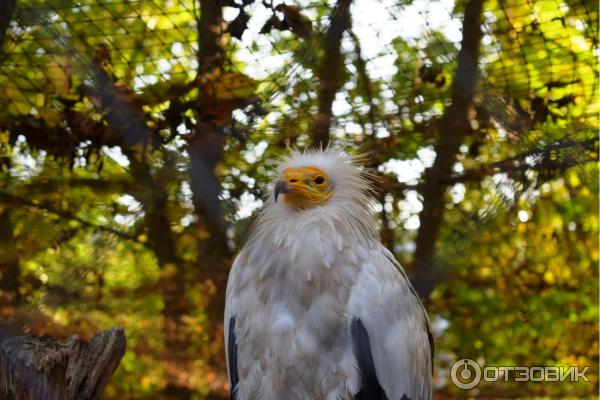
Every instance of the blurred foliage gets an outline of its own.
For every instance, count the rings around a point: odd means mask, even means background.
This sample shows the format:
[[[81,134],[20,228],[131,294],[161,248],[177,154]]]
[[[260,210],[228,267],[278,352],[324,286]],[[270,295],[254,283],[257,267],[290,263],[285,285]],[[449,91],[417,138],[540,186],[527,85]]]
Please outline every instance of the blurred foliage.
[[[193,0],[116,2],[19,0],[0,59],[0,316],[27,332],[65,337],[76,333],[85,338],[116,323],[126,329],[129,349],[106,393],[106,398],[222,398],[227,390],[218,317],[206,310],[223,285],[210,251],[221,246],[220,261],[228,266],[243,244],[255,211],[260,207],[275,165],[288,146],[308,147],[318,102],[319,70],[333,3],[302,1],[293,6],[276,1],[224,1],[225,18],[215,26],[223,55],[208,68],[201,52],[201,2]],[[472,358],[488,365],[589,365],[588,382],[546,384],[515,382],[481,385],[469,394],[487,397],[591,397],[598,392],[598,67],[598,3],[580,1],[492,0],[485,2],[480,78],[474,104],[469,110],[470,128],[457,156],[447,194],[436,260],[443,275],[428,304],[437,342],[436,387],[440,398],[465,395],[449,383],[448,368],[455,359]],[[442,117],[449,103],[460,44],[447,27],[460,22],[465,3],[431,2],[446,24],[430,25],[431,14],[419,14],[424,26],[417,36],[406,34],[401,27],[405,12],[423,7],[425,2],[381,1],[380,26],[361,25],[361,2],[354,2],[352,26],[343,37],[341,87],[334,102],[331,135],[352,150],[369,153],[369,166],[383,174],[376,209],[382,219],[382,239],[410,271],[422,202],[420,191],[439,134]],[[209,193],[210,175],[201,175],[192,158],[197,138],[209,138],[199,147],[222,188],[219,194],[225,235],[218,237],[203,190]],[[203,185],[191,182],[198,173]]]

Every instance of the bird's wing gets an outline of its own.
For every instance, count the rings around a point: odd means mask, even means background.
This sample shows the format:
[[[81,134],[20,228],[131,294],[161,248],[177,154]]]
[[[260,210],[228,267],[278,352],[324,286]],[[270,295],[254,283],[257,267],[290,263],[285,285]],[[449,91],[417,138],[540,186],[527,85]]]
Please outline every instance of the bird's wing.
[[[230,397],[232,400],[237,398],[238,385],[239,381],[238,360],[238,351],[236,333],[236,300],[235,292],[232,288],[236,283],[240,268],[245,259],[242,251],[235,260],[229,275],[226,294],[226,299],[224,317],[224,338],[228,376],[230,387]]]
[[[424,400],[431,399],[433,343],[426,313],[415,292],[402,269],[388,250],[381,246],[371,252],[363,267],[351,294],[347,309],[353,345],[353,349],[360,375],[360,389],[357,393],[355,399],[397,399]]]

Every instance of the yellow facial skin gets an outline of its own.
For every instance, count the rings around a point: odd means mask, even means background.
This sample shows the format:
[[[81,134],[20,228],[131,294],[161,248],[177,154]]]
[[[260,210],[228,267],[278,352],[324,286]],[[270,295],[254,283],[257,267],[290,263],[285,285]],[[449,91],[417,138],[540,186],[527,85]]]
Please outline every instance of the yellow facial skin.
[[[275,191],[275,198],[276,202],[279,194],[285,194],[284,203],[289,206],[298,209],[310,208],[326,202],[333,195],[333,187],[328,177],[322,169],[312,166],[308,166],[297,168],[288,168],[283,171],[282,179],[277,183]]]

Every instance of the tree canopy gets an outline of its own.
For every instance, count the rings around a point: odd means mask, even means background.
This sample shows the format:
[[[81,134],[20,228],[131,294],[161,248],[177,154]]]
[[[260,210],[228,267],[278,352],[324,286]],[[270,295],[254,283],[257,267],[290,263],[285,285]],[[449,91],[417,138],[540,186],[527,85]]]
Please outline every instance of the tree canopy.
[[[465,396],[450,383],[448,373],[453,360],[469,357],[486,365],[589,366],[588,382],[539,383],[525,382],[482,383],[468,394],[489,397],[591,397],[598,392],[598,2],[566,0],[444,0],[436,1],[388,0],[284,1],[274,0],[0,1],[0,318],[20,332],[89,338],[97,331],[120,324],[127,334],[128,350],[105,394],[106,398],[226,398],[227,389],[222,340],[222,315],[227,272],[262,204],[276,164],[289,146],[304,148],[335,143],[356,154],[366,154],[367,166],[379,172],[376,211],[383,241],[405,267],[429,311],[436,341],[435,384],[438,398]]]

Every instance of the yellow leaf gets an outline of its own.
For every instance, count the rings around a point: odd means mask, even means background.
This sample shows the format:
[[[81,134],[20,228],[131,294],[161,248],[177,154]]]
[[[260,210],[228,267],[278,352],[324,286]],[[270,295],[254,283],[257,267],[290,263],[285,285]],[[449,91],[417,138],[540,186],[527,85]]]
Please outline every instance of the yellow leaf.
[[[141,380],[141,384],[143,388],[147,388],[150,387],[151,383],[151,378],[148,376],[143,376]]]
[[[60,113],[53,109],[44,107],[42,108],[38,108],[37,110],[40,115],[45,121],[48,125],[52,126],[56,126],[57,125],[61,122],[62,118]]]
[[[219,70],[214,70],[199,79],[200,89],[206,92],[211,96],[215,96],[218,100],[223,101],[239,99],[244,99],[254,94],[258,86],[258,82],[244,74],[237,72],[222,72]]]
[[[171,277],[169,276],[174,276],[177,272],[177,267],[175,264],[171,263],[166,263],[164,265],[160,275],[164,278]]]
[[[549,284],[553,284],[555,280],[554,274],[552,272],[548,271],[547,270],[544,274],[544,280]]]
[[[56,56],[47,64],[47,77],[52,84],[57,94],[64,97],[68,97],[71,93],[71,84],[70,80],[72,72],[72,68],[70,58],[65,56]]]
[[[571,172],[570,172],[568,177],[569,183],[572,187],[577,187],[581,183],[578,177],[575,173]]]
[[[208,231],[204,230],[199,230],[197,236],[198,234],[198,238],[202,240],[208,239],[210,237],[210,233]]]

